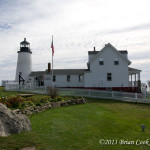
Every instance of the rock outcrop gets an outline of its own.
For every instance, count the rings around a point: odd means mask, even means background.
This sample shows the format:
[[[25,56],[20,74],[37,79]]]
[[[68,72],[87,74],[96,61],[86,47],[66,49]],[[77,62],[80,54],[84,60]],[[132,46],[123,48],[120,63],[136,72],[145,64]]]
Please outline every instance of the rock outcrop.
[[[27,131],[31,130],[31,126],[30,121],[27,116],[21,114],[17,114],[12,110],[9,109],[4,105],[0,103],[0,136],[7,136],[11,134],[14,134],[19,133],[23,131]]]
[[[63,107],[71,105],[81,104],[85,104],[87,102],[86,99],[82,98],[80,99],[74,99],[62,102],[55,102],[45,103],[40,106],[34,106],[36,107],[30,106],[32,107],[27,107],[21,110],[19,109],[14,110],[17,114],[21,114],[30,115],[45,111],[46,110],[54,108]]]

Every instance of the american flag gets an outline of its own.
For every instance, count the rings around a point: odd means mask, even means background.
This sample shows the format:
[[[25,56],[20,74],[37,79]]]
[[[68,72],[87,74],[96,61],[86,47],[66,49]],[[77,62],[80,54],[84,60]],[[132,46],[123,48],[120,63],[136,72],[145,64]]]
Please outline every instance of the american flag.
[[[52,37],[52,41],[51,46],[52,50],[52,54],[54,57],[54,50],[53,39],[53,35]]]

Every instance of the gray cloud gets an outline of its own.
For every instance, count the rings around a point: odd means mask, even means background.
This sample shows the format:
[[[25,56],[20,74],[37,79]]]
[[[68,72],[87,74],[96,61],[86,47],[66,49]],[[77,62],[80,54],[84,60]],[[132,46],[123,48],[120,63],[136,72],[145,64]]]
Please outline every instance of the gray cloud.
[[[21,0],[23,1],[17,0],[0,0],[0,12],[1,16],[0,21],[0,50],[1,54],[0,65],[2,72],[0,75],[0,80],[6,79],[5,73],[8,79],[15,76],[15,71],[17,59],[17,48],[19,48],[19,44],[25,36],[31,44],[33,63],[33,70],[45,70],[47,67],[47,63],[51,61],[51,35],[54,34],[54,45],[55,49],[54,64],[54,68],[86,68],[86,64],[88,59],[88,51],[93,49],[94,45],[98,51],[108,42],[112,44],[118,49],[124,49],[129,51],[129,59],[134,62],[133,66],[143,70],[143,80],[148,79],[147,72],[149,54],[150,40],[150,23],[148,19],[150,11],[148,8],[149,2],[145,0],[141,2],[137,1],[124,1],[123,4],[118,0],[111,1],[107,0],[92,0],[94,1],[86,0],[60,0]],[[139,65],[139,60],[142,65]],[[143,7],[140,7],[142,3]],[[148,61],[142,61],[146,59]],[[128,9],[128,11],[124,10]]]

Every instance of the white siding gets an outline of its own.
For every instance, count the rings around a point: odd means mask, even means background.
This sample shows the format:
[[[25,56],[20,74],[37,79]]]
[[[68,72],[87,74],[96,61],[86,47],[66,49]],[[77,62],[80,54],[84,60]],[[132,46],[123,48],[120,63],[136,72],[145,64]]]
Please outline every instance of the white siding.
[[[95,54],[89,54],[88,57],[88,61],[89,61],[94,57],[97,55]]]
[[[56,76],[56,80],[57,81],[53,82],[53,86],[60,87],[84,87],[84,76],[83,79],[80,83],[79,80],[79,74],[59,74],[54,76]],[[44,85],[46,86],[50,86],[52,81],[50,80],[45,80],[44,78]],[[67,82],[67,75],[70,75],[70,82]],[[52,77],[49,75],[48,75],[43,78],[48,77]]]
[[[128,62],[123,59],[118,54],[117,52],[110,47],[109,46],[101,53],[99,53],[99,56],[94,59],[90,64],[90,69],[91,71],[87,73],[85,73],[85,87],[123,87],[128,87]],[[107,81],[107,73],[112,73],[112,81]],[[104,65],[100,65],[99,62],[99,58],[103,58],[104,61]],[[114,65],[114,59],[117,58],[118,58],[119,62],[119,65]]]
[[[31,73],[32,69],[32,60],[31,53],[27,52],[19,52],[18,55],[17,67],[16,72],[16,76],[15,81],[17,81],[18,83],[19,79],[19,72],[23,73],[22,74],[22,76],[25,80],[27,82],[29,78],[29,74]]]

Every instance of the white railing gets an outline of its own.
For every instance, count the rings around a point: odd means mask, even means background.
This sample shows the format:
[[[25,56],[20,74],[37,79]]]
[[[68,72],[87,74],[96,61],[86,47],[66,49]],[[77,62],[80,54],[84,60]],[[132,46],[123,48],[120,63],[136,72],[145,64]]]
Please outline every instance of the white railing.
[[[145,95],[141,93],[133,93],[125,92],[111,91],[107,91],[93,90],[77,89],[59,89],[59,95],[76,96],[80,96],[96,98],[100,98],[111,99],[125,101],[139,102],[146,103],[150,103],[150,96],[148,99],[148,95]]]
[[[85,97],[98,98],[111,99],[125,101],[137,102],[146,103],[150,103],[150,95],[139,93],[133,93],[118,91],[106,91],[94,90],[82,89],[78,89],[72,88],[74,89],[68,88],[58,88],[58,93],[59,95],[70,96],[81,96]],[[21,91],[35,93],[47,94],[47,88],[45,87],[41,87],[33,86],[35,87],[27,86],[20,86],[17,84],[8,84],[5,86],[5,90],[8,91]]]
[[[138,81],[129,81],[129,87],[137,87],[138,85]]]

